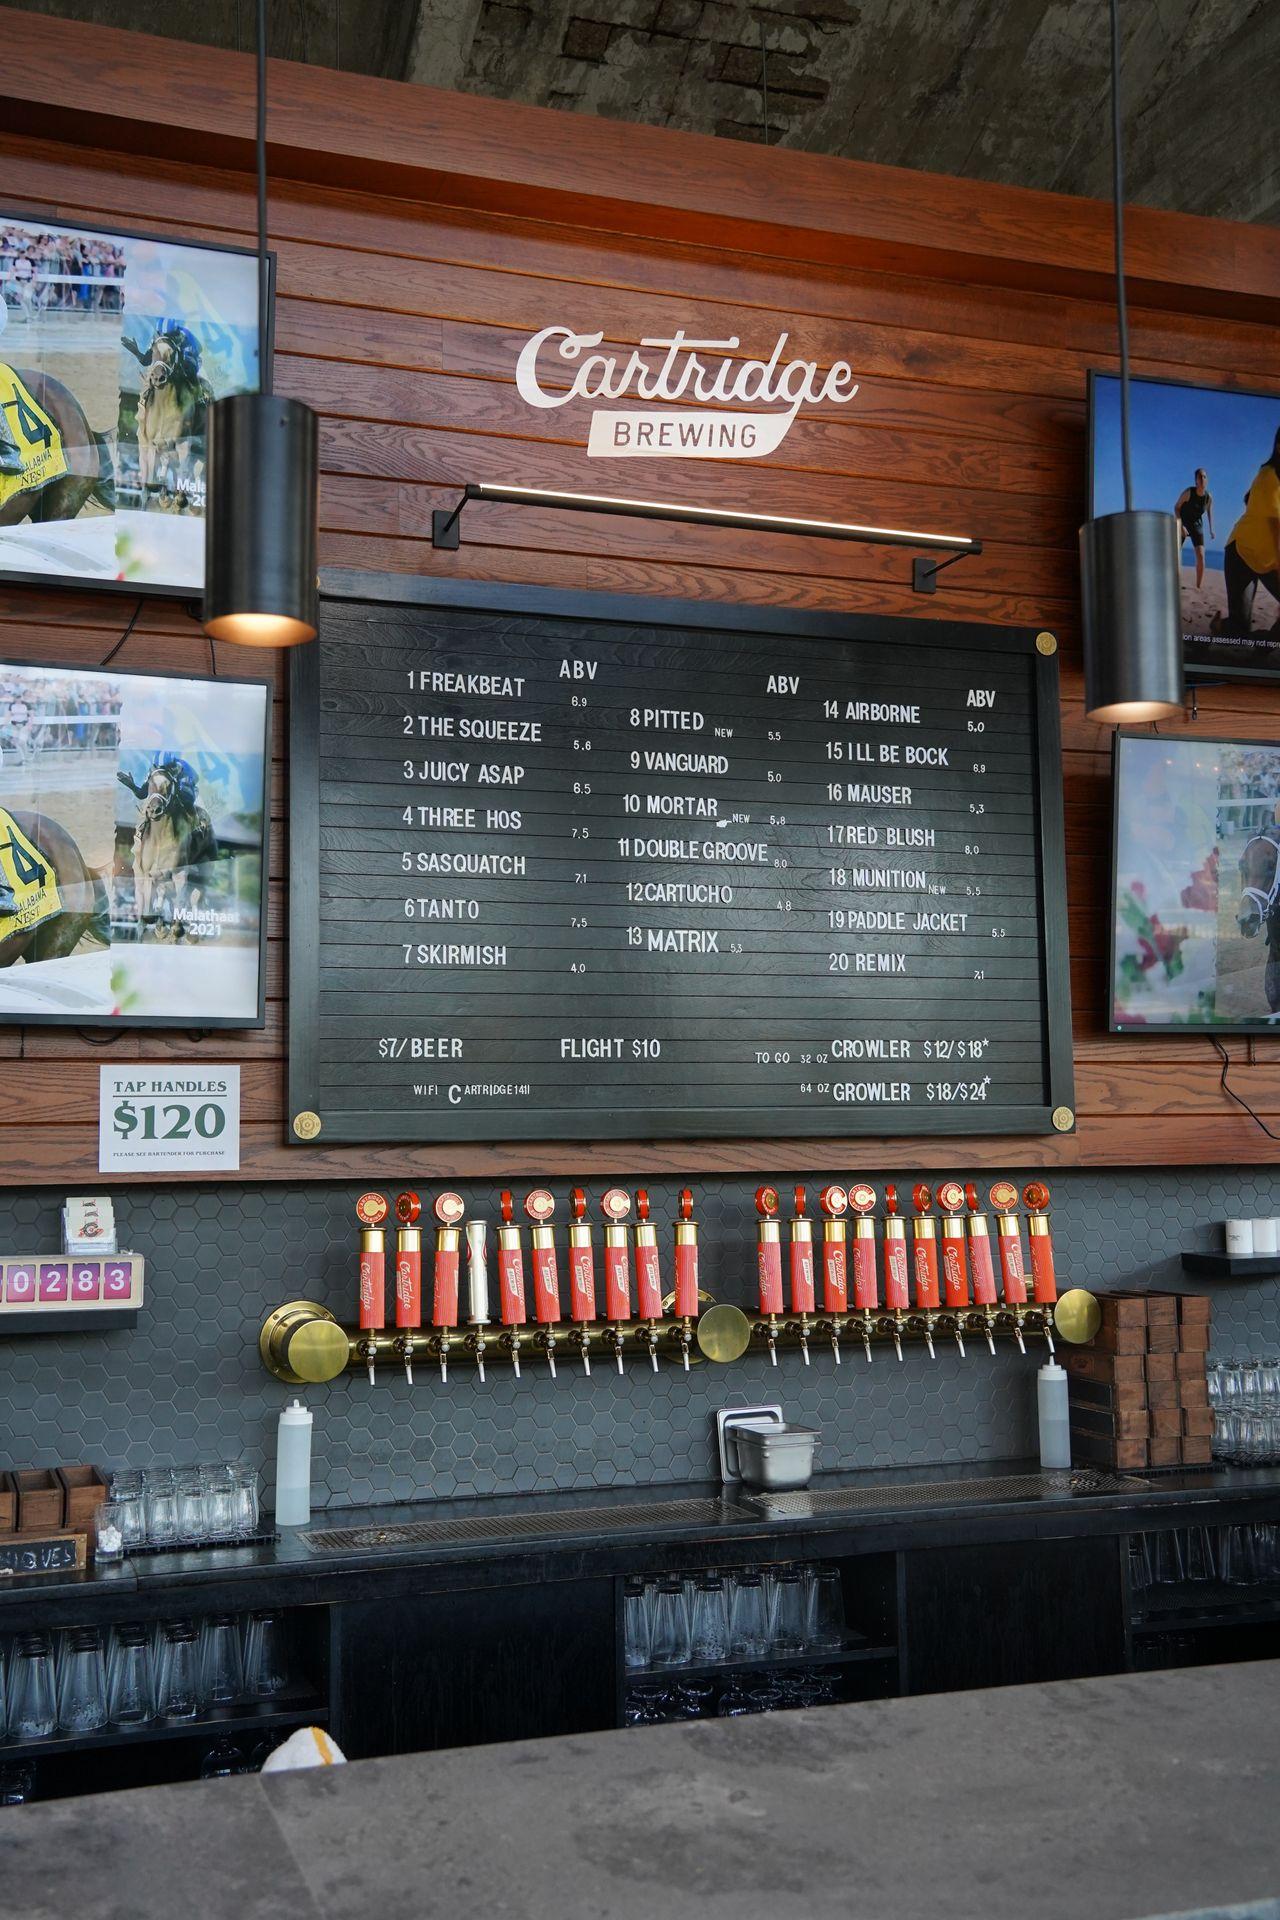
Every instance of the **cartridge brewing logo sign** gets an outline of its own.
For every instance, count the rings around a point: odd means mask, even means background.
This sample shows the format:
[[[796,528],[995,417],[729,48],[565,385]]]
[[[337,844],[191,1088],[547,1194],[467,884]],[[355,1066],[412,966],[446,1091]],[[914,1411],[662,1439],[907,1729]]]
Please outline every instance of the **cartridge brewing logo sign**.
[[[739,338],[694,339],[678,329],[669,337],[644,338],[630,353],[601,353],[602,331],[583,333],[553,324],[532,335],[518,354],[516,389],[527,405],[540,409],[558,409],[575,400],[610,402],[631,399],[650,404],[626,407],[598,406],[591,416],[588,457],[760,458],[777,450],[803,407],[850,403],[859,389],[851,365],[837,360],[824,372],[814,361],[785,357],[789,335],[780,333],[768,360],[738,359]]]

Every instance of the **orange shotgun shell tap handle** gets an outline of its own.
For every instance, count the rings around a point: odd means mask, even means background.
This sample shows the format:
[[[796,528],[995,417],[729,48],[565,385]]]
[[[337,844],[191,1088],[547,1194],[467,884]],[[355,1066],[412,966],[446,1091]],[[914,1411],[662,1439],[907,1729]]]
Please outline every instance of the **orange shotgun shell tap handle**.
[[[867,1183],[857,1183],[848,1189],[848,1203],[855,1213],[864,1214],[874,1211],[876,1202],[876,1195],[874,1187]]]
[[[370,1228],[379,1226],[388,1218],[389,1206],[384,1195],[370,1191],[362,1194],[357,1201],[355,1210],[360,1225]]]
[[[449,1227],[457,1225],[465,1215],[465,1204],[460,1195],[451,1191],[446,1191],[438,1195],[433,1205],[433,1213],[440,1226]]]
[[[918,1183],[913,1190],[913,1205],[917,1214],[923,1215],[929,1212],[932,1202],[932,1198],[929,1187],[922,1183]]]
[[[624,1189],[610,1188],[602,1195],[600,1203],[601,1210],[607,1219],[616,1222],[623,1221],[630,1210],[631,1203],[630,1196]]]
[[[806,1188],[802,1185],[796,1185],[793,1191],[794,1216],[798,1219],[803,1219],[806,1214]]]
[[[421,1202],[418,1194],[411,1191],[404,1191],[397,1196],[394,1209],[397,1220],[404,1226],[412,1226],[417,1222],[421,1214]]]
[[[981,1210],[980,1200],[976,1184],[969,1182],[964,1185],[965,1202],[969,1212],[978,1214]]]
[[[776,1188],[766,1185],[758,1188],[755,1197],[756,1210],[765,1219],[774,1217],[777,1213],[779,1205],[779,1196]]]
[[[1047,1211],[1050,1201],[1050,1195],[1047,1186],[1039,1182],[1031,1182],[1023,1189],[1023,1201],[1028,1210],[1035,1213]]]
[[[513,1196],[511,1190],[502,1190],[500,1194],[500,1207],[504,1223],[509,1225],[513,1223],[514,1207]]]
[[[989,1191],[990,1204],[997,1213],[1008,1213],[1017,1209],[1018,1202],[1018,1189],[1014,1183],[1006,1180],[993,1183]]]
[[[585,1218],[587,1210],[587,1202],[585,1190],[580,1187],[574,1187],[571,1193],[570,1209],[573,1219],[580,1222]]]
[[[691,1188],[686,1187],[680,1192],[678,1207],[679,1219],[688,1222],[693,1220],[693,1193]]]
[[[650,1196],[646,1189],[637,1189],[636,1198],[636,1207],[638,1219],[642,1222],[648,1221],[650,1211]]]
[[[820,1209],[826,1217],[833,1219],[843,1215],[848,1205],[848,1196],[844,1188],[832,1183],[821,1190],[818,1201]]]
[[[886,1215],[893,1216],[898,1215],[898,1201],[896,1185],[887,1183],[885,1190],[885,1207]]]
[[[947,1213],[956,1213],[962,1211],[965,1205],[966,1190],[960,1182],[952,1180],[939,1184],[936,1193],[936,1200],[940,1209]]]
[[[555,1204],[554,1197],[547,1189],[534,1189],[526,1197],[524,1205],[527,1216],[536,1224],[544,1224],[550,1221],[554,1213]]]

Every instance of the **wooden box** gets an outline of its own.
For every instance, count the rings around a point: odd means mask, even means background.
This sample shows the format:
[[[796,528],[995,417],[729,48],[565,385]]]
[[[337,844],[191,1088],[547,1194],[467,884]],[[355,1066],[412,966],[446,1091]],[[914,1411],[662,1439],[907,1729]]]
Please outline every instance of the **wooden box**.
[[[1178,1351],[1180,1343],[1180,1330],[1176,1318],[1149,1321],[1146,1331],[1148,1354],[1153,1357],[1172,1356]]]
[[[1115,1355],[1143,1355],[1147,1350],[1147,1330],[1146,1323],[1118,1325],[1108,1323],[1105,1319],[1090,1345],[1092,1350]]]
[[[12,1477],[17,1493],[17,1527],[20,1532],[40,1531],[55,1532],[62,1524],[64,1494],[62,1484],[55,1470],[46,1468],[15,1470]]]
[[[1077,1432],[1119,1439],[1145,1439],[1150,1431],[1151,1416],[1145,1407],[1130,1407],[1081,1403],[1073,1398],[1070,1405],[1070,1428],[1073,1438]]]
[[[1173,1382],[1176,1377],[1176,1353],[1172,1351],[1148,1352],[1145,1362],[1146,1376],[1149,1382]]]
[[[1118,1439],[1093,1433],[1079,1432],[1073,1427],[1071,1434],[1072,1460],[1127,1470],[1144,1467],[1147,1463],[1148,1441],[1141,1439]]]
[[[1202,1365],[1210,1343],[1210,1327],[1208,1322],[1200,1323],[1187,1322],[1181,1325],[1179,1329],[1180,1346],[1183,1352],[1197,1354]]]
[[[1144,1386],[1146,1378],[1145,1360],[1141,1353],[1111,1353],[1097,1350],[1092,1346],[1084,1348],[1071,1348],[1061,1352],[1061,1362],[1071,1376],[1107,1384]]]
[[[74,1531],[90,1529],[94,1526],[96,1510],[109,1497],[106,1479],[97,1468],[89,1465],[60,1467],[57,1471],[64,1493],[63,1526]]]
[[[1183,1407],[1181,1411],[1183,1425],[1182,1430],[1185,1435],[1211,1440],[1214,1432],[1214,1416],[1213,1411],[1207,1404],[1203,1407]]]
[[[1150,1414],[1152,1440],[1159,1439],[1179,1438],[1183,1431],[1183,1413],[1181,1407],[1175,1404],[1170,1406],[1153,1409]]]
[[[1181,1444],[1181,1456],[1183,1464],[1198,1465],[1210,1465],[1212,1460],[1212,1437],[1189,1436],[1184,1434]]]
[[[17,1498],[11,1474],[7,1472],[0,1472],[0,1534],[12,1532],[16,1525]]]
[[[1152,1467],[1169,1467],[1179,1465],[1183,1458],[1182,1447],[1184,1443],[1179,1436],[1153,1436],[1148,1443],[1148,1464]]]

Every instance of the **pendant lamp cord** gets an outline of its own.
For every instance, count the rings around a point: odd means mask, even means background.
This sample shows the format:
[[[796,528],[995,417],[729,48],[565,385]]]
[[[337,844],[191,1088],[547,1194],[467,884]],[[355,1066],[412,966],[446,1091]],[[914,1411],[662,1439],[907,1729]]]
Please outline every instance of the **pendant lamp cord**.
[[[1120,357],[1121,398],[1121,445],[1125,512],[1133,511],[1130,439],[1129,338],[1124,259],[1124,181],[1120,57],[1119,0],[1110,0],[1111,113],[1112,117],[1114,245],[1117,313]]]
[[[257,32],[256,65],[257,69],[256,134],[258,255],[258,336],[259,390],[268,395],[272,390],[268,351],[269,313],[269,271],[267,241],[267,166],[266,143],[267,104],[266,39],[266,0],[257,0]]]

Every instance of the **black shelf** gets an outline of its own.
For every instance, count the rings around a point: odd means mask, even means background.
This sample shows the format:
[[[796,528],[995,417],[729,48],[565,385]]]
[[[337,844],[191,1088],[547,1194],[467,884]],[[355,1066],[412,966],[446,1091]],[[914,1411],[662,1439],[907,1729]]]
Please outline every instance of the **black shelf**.
[[[1146,1604],[1131,1617],[1132,1631],[1144,1634],[1271,1623],[1280,1621],[1280,1589],[1273,1585],[1235,1586],[1207,1582],[1202,1585],[1169,1588],[1170,1600],[1164,1604]]]
[[[212,1709],[191,1721],[154,1721],[128,1730],[108,1726],[82,1735],[62,1735],[6,1742],[0,1746],[0,1763],[45,1759],[121,1746],[137,1747],[156,1743],[290,1729],[328,1720],[328,1706],[316,1695],[300,1700],[296,1694],[286,1697],[284,1705],[275,1700]]]
[[[769,1670],[788,1670],[893,1660],[899,1656],[896,1645],[874,1645],[858,1644],[832,1650],[808,1650],[793,1654],[768,1654],[705,1664],[625,1670],[624,1685],[655,1682],[678,1682],[726,1677]]]
[[[1201,1279],[1236,1280],[1258,1279],[1280,1275],[1280,1254],[1240,1256],[1216,1252],[1183,1252],[1181,1256],[1182,1269],[1187,1274]]]

